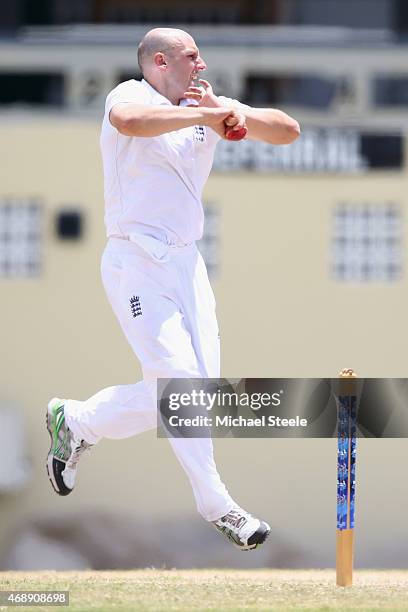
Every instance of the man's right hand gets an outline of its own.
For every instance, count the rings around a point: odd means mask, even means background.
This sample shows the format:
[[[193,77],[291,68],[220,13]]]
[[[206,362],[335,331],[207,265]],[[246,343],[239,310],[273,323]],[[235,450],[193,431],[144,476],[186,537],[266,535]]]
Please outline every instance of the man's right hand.
[[[200,107],[204,115],[204,120],[203,124],[211,128],[224,139],[226,139],[226,128],[229,127],[237,130],[245,127],[245,116],[234,108],[228,107],[220,107],[212,108]]]

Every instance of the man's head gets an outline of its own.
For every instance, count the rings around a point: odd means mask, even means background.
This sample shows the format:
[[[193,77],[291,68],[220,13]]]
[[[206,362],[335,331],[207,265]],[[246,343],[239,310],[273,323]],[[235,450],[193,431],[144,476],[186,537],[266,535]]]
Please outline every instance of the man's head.
[[[169,28],[156,28],[147,32],[138,46],[138,62],[144,78],[158,91],[174,104],[178,104],[184,93],[193,82],[199,71],[206,69],[206,65],[200,56],[194,40],[188,33],[182,30]]]

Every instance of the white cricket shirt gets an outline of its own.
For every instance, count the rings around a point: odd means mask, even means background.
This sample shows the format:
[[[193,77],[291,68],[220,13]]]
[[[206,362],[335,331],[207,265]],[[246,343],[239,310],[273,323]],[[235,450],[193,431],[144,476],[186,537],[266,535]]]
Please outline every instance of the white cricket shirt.
[[[185,128],[155,137],[130,137],[122,135],[110,123],[109,114],[114,105],[121,103],[134,103],[142,105],[171,105],[170,101],[160,94],[146,81],[129,80],[118,85],[107,97],[100,141],[104,171],[105,219],[107,236],[117,236],[137,240],[138,235],[149,236],[171,245],[181,245],[190,243],[202,237],[204,216],[201,200],[202,191],[211,169],[216,145],[220,138],[213,130],[204,126],[196,126]]]

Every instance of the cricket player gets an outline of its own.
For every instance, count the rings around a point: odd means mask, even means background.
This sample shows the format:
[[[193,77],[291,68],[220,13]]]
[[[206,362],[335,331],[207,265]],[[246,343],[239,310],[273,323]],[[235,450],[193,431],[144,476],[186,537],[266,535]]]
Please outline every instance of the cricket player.
[[[122,439],[155,428],[157,423],[156,378],[220,377],[219,337],[214,298],[203,260],[195,245],[203,233],[202,191],[211,170],[216,144],[230,132],[247,131],[247,137],[276,145],[290,143],[299,136],[299,124],[280,110],[252,108],[230,99],[216,96],[208,82],[197,78],[206,65],[193,38],[186,31],[157,27],[145,35],[138,48],[138,60],[144,79],[127,81],[118,85],[107,97],[100,141],[104,169],[105,219],[108,240],[101,266],[103,285],[121,328],[142,366],[143,380],[135,384],[109,387],[100,391],[86,401],[53,398],[48,405],[47,426],[52,439],[46,465],[52,486],[59,495],[68,495],[74,488],[78,462],[83,453],[103,438]],[[219,475],[214,461],[212,439],[170,438],[170,444],[190,480],[199,514],[242,550],[251,550],[263,543],[270,531],[269,525],[245,512],[229,494]]]

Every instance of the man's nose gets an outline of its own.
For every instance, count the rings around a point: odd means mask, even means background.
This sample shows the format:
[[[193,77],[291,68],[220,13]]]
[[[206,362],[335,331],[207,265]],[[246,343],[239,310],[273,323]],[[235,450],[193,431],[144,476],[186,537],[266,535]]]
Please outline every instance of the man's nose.
[[[199,56],[196,63],[197,65],[197,69],[201,71],[207,69],[207,66],[204,60]]]

